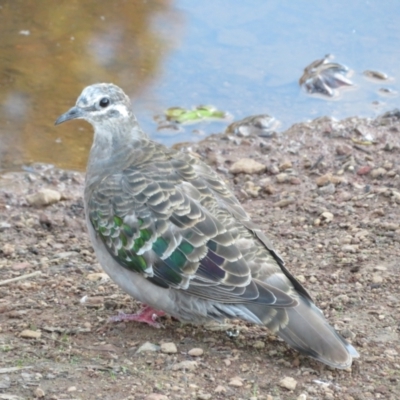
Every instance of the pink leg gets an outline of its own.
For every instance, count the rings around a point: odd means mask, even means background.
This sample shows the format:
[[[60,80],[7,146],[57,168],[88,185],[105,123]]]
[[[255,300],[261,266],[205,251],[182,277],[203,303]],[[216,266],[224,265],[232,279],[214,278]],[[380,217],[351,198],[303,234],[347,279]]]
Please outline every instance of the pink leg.
[[[150,307],[151,306],[144,305],[140,311],[134,314],[126,314],[121,312],[116,316],[111,317],[109,320],[111,322],[118,322],[133,321],[147,323],[147,324],[156,328],[161,328],[163,324],[156,322],[157,317],[163,316],[166,314],[162,311],[156,310]]]

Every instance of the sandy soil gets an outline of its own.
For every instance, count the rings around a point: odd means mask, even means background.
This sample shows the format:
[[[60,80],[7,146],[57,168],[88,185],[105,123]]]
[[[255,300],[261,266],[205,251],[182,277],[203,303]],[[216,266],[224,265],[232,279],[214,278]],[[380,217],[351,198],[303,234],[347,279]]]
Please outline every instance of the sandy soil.
[[[292,273],[302,281],[332,324],[357,348],[361,356],[348,371],[333,370],[298,354],[264,328],[238,323],[233,327],[241,332],[237,338],[229,338],[223,326],[220,330],[184,325],[167,317],[162,319],[163,330],[133,323],[109,323],[108,318],[119,311],[132,312],[140,306],[125,294],[102,273],[87,237],[81,197],[84,177],[80,173],[59,170],[45,165],[34,165],[30,170],[3,174],[0,180],[0,399],[159,399],[346,399],[400,399],[400,298],[399,294],[400,224],[400,112],[374,120],[350,119],[338,122],[325,118],[310,123],[296,125],[284,133],[267,138],[215,136],[185,149],[201,156],[221,173],[221,178],[229,180],[246,209],[273,240]],[[240,173],[234,163],[244,158],[251,158],[264,166],[261,172]],[[56,191],[53,204],[39,207],[31,196],[44,188]],[[11,282],[5,281],[36,272],[42,274]],[[281,382],[285,378],[292,378],[293,389]],[[139,351],[146,342],[153,351]]]

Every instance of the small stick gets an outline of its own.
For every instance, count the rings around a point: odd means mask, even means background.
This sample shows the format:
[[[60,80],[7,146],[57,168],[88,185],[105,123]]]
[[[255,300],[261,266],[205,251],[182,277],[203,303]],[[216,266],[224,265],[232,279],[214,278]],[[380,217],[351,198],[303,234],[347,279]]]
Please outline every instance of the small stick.
[[[321,162],[324,158],[324,155],[320,155],[314,164],[311,166],[310,170],[312,170],[316,168]]]
[[[2,286],[6,285],[10,283],[16,282],[22,280],[28,279],[39,275],[41,274],[41,271],[36,271],[31,273],[23,275],[13,278],[1,281],[0,282],[0,286]]]

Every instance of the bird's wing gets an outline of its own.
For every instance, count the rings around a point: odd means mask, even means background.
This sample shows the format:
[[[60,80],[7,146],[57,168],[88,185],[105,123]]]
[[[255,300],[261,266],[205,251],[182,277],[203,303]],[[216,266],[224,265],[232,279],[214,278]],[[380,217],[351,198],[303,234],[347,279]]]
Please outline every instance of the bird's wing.
[[[89,219],[101,238],[106,248],[122,267],[144,275],[155,284],[164,288],[171,287],[184,290],[189,294],[223,303],[238,303],[255,302],[276,307],[292,307],[298,303],[290,293],[291,285],[271,285],[264,279],[256,279],[267,274],[282,273],[274,255],[262,245],[254,232],[245,226],[244,222],[249,220],[247,215],[235,197],[212,169],[194,158],[152,143],[153,154],[138,165],[134,164],[120,172],[103,178],[91,195],[88,202]]]

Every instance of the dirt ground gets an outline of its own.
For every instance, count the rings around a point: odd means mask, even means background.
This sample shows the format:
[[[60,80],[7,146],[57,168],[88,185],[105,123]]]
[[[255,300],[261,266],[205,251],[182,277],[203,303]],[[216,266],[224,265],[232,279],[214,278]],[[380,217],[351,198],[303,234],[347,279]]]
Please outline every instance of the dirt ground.
[[[35,165],[23,172],[9,172],[0,176],[0,399],[130,399],[134,400],[197,399],[301,400],[322,399],[400,399],[400,297],[399,293],[400,225],[400,112],[394,112],[374,120],[353,118],[339,122],[326,118],[294,126],[284,133],[267,138],[217,135],[182,149],[199,155],[220,172],[221,178],[229,181],[246,209],[271,238],[290,270],[306,287],[332,324],[356,347],[360,354],[350,370],[334,370],[300,355],[262,327],[236,323],[230,328],[240,330],[239,337],[229,338],[226,325],[221,328],[185,325],[166,317],[159,320],[165,328],[157,329],[135,323],[111,323],[107,320],[119,311],[134,312],[140,305],[125,294],[103,274],[88,240],[83,213],[82,192],[84,177],[81,173],[59,170],[47,165]],[[33,195],[43,188],[55,190],[52,205],[40,206]],[[263,165],[258,173],[252,171],[242,172],[235,162],[248,157]],[[16,281],[6,281],[39,271],[41,273]],[[241,166],[247,168],[252,165],[246,160]]]

